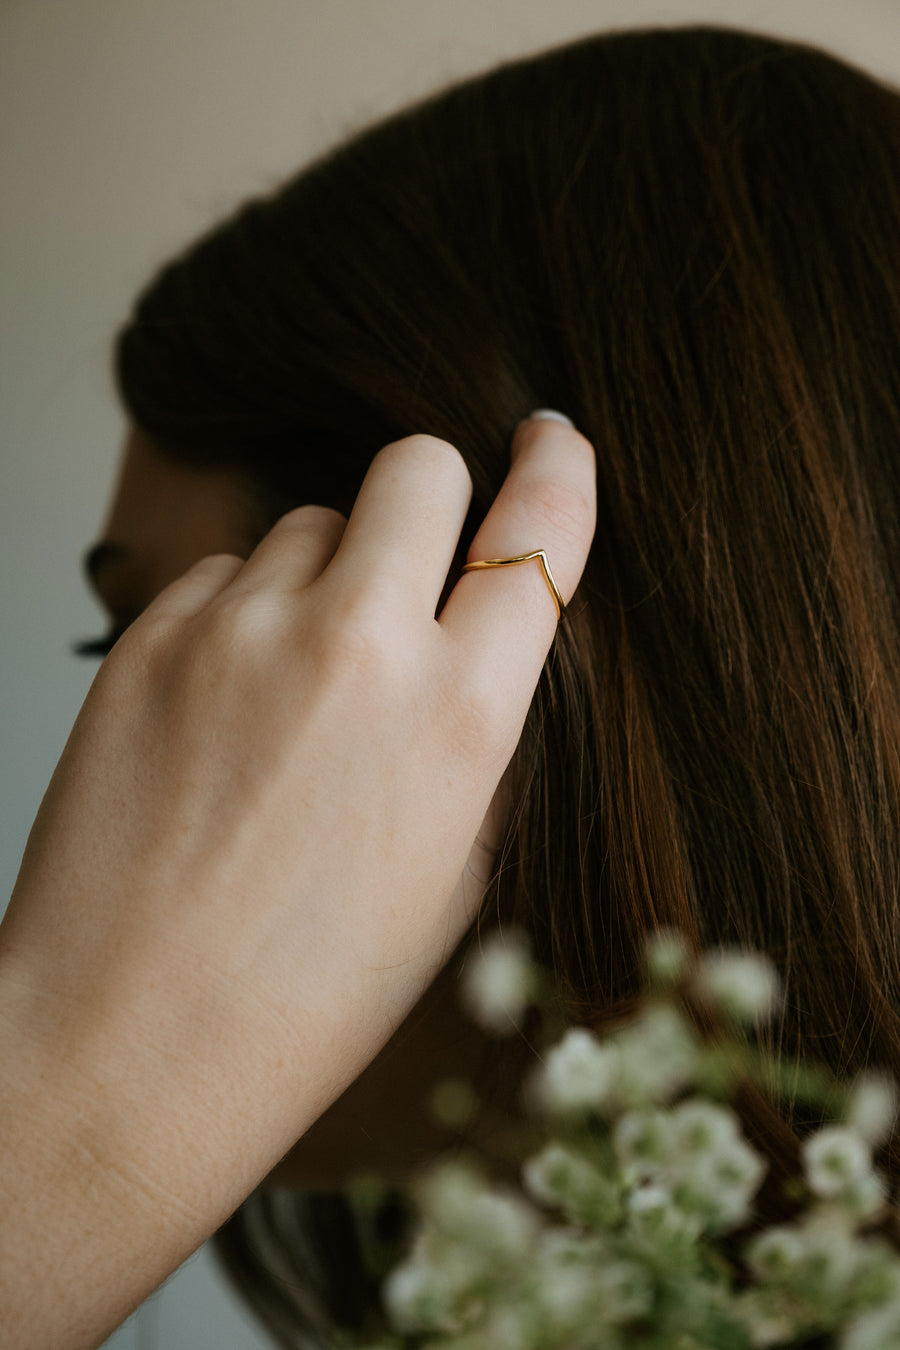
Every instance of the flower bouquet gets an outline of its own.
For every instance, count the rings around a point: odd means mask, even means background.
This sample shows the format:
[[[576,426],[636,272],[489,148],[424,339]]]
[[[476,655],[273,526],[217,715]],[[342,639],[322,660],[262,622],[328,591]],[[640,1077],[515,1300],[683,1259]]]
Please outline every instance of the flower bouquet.
[[[417,1220],[411,1248],[384,1281],[385,1331],[367,1342],[367,1350],[425,1347],[429,1350],[751,1350],[756,1347],[833,1346],[837,1350],[896,1350],[900,1345],[900,1261],[888,1182],[873,1164],[873,1153],[893,1132],[899,1097],[892,1079],[872,1072],[846,1085],[815,1065],[791,1069],[790,1092],[820,1105],[838,1103],[837,1114],[801,1144],[802,1169],[789,1185],[796,1216],[762,1228],[753,1207],[768,1165],[746,1139],[730,1101],[741,1081],[772,1086],[778,1071],[745,1032],[775,1015],[781,993],[775,971],[764,956],[712,951],[692,963],[678,934],[661,933],[647,944],[645,994],[635,1017],[601,1037],[581,1027],[557,1028],[523,1091],[519,1185],[503,1184],[466,1158],[438,1163],[412,1187]],[[468,1010],[488,1031],[515,1032],[529,1006],[552,1018],[553,993],[519,934],[504,930],[484,939],[464,970],[463,991]],[[447,1122],[463,1126],[473,1107],[471,1090],[463,1083],[446,1083],[435,1096],[435,1110]],[[727,1030],[713,1040],[701,1037],[684,1009],[685,992]]]

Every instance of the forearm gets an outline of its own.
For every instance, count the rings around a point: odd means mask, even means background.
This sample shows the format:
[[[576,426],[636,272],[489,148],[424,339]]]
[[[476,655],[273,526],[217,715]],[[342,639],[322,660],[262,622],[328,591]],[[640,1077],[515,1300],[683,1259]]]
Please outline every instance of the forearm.
[[[0,1005],[3,1015],[0,1042],[0,1321],[7,1350],[76,1350],[96,1346],[225,1219],[277,1161],[304,1126],[304,1093],[301,1081],[287,1094],[284,1072],[274,1081],[272,1066],[230,1056],[231,1070],[203,1068],[215,1058],[204,1053],[204,1027],[192,1036],[156,1023],[157,1041],[152,1046],[123,1015],[116,1035],[106,1033],[94,1011],[81,1018],[75,1009],[25,1016],[27,1002],[0,977]],[[219,1034],[229,1039],[224,1011]]]
[[[360,915],[350,944],[340,934],[350,930],[337,902],[328,904],[329,938],[306,917],[303,942],[272,941],[262,914],[250,915],[249,885],[230,892],[220,877],[212,889],[219,916],[215,924],[206,898],[161,867],[117,895],[117,921],[88,926],[92,890],[76,884],[74,867],[59,874],[40,862],[46,855],[34,833],[35,861],[24,871],[0,930],[0,1314],[5,1350],[82,1350],[97,1345],[227,1218],[376,1054],[437,971],[422,951],[406,956],[406,929],[396,958],[362,943],[368,926]],[[67,942],[55,915],[62,900],[84,918],[83,929]],[[220,932],[233,901],[232,942],[223,947]],[[293,919],[302,923],[301,900],[294,896]]]
[[[170,1197],[159,1197],[156,1204],[143,1178],[139,1158],[143,1125],[136,1121],[132,1140],[118,1128],[103,1132],[99,1120],[81,1115],[57,1092],[37,1110],[34,1097],[52,1091],[42,1078],[25,1082],[12,1066],[4,1063],[4,1098],[0,1120],[0,1302],[5,1342],[14,1350],[77,1350],[98,1345],[195,1247],[196,1226],[175,1210]]]

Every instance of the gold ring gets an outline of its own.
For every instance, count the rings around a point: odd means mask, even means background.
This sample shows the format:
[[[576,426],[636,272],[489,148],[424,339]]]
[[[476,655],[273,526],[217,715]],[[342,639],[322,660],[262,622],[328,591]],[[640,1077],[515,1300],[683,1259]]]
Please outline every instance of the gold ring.
[[[557,618],[560,622],[565,614],[565,608],[561,596],[551,573],[546,553],[543,548],[523,555],[470,562],[463,567],[463,573],[490,568],[507,566],[520,564],[535,560],[539,561],[547,585],[553,598],[557,613]]]

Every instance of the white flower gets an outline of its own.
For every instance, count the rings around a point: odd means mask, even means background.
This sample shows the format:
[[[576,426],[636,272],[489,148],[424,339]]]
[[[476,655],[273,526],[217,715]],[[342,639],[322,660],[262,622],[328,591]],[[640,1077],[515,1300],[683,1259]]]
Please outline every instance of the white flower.
[[[482,1184],[481,1178],[472,1168],[460,1163],[446,1162],[431,1169],[418,1188],[419,1204],[424,1216],[452,1228],[463,1222],[473,1202],[479,1194]]]
[[[557,1045],[548,1052],[545,1062],[538,1074],[536,1085],[540,1101],[546,1109],[554,1113],[565,1114],[593,1109],[602,1110],[614,1095],[619,1073],[618,1053],[611,1043],[602,1044],[588,1031],[582,1028],[570,1028]]]
[[[505,1195],[495,1190],[478,1196],[468,1217],[471,1225],[470,1232],[475,1247],[503,1261],[525,1256],[537,1234],[540,1224],[537,1214],[526,1202],[513,1194]]]
[[[635,1106],[666,1101],[692,1082],[700,1061],[700,1050],[696,1036],[678,1011],[670,1006],[649,1007],[639,1018],[615,1035],[614,1042],[618,1047],[621,1070],[618,1093],[627,1104]]]
[[[809,1210],[794,1224],[776,1226],[751,1239],[745,1246],[744,1255],[749,1268],[764,1287],[784,1293],[801,1313],[803,1304],[820,1312],[837,1312],[863,1281],[871,1294],[880,1287],[882,1292],[874,1300],[881,1303],[899,1291],[896,1255],[888,1245],[876,1239],[858,1237],[853,1219],[841,1204],[825,1202]]]
[[[744,1323],[752,1346],[760,1350],[766,1350],[770,1347],[785,1347],[798,1330],[797,1305],[791,1301],[790,1296],[767,1287],[743,1290],[736,1295],[732,1309]],[[799,1320],[799,1327],[803,1326],[802,1315]]]
[[[555,1205],[571,1201],[594,1184],[597,1172],[581,1155],[560,1143],[551,1142],[541,1152],[530,1159],[523,1165],[522,1174],[526,1187],[534,1197],[543,1202]]]
[[[648,1270],[634,1261],[621,1259],[604,1264],[597,1273],[597,1291],[611,1321],[623,1322],[646,1315],[652,1307],[654,1294],[652,1278]]]
[[[732,1109],[701,1098],[690,1098],[673,1108],[668,1118],[673,1149],[679,1153],[694,1153],[704,1155],[721,1149],[740,1139],[739,1120]]]
[[[807,1182],[814,1194],[826,1198],[837,1196],[864,1181],[871,1173],[871,1153],[869,1145],[855,1130],[839,1125],[826,1125],[817,1131],[804,1142],[801,1150]]]
[[[765,1175],[766,1165],[760,1156],[742,1139],[736,1138],[707,1155],[696,1155],[686,1167],[672,1166],[672,1173],[677,1185],[677,1195],[683,1206],[696,1212],[709,1232],[724,1233],[740,1226],[751,1218],[753,1211],[752,1201]]]
[[[895,1350],[900,1343],[900,1301],[894,1301],[884,1307],[865,1311],[856,1317],[844,1328],[836,1342],[837,1350]]]
[[[701,959],[694,982],[696,991],[704,1000],[714,1005],[720,1012],[737,1021],[750,1024],[772,1016],[782,992],[778,975],[770,960],[760,953],[746,953],[739,949],[724,949],[707,953]]]
[[[855,1220],[863,1221],[873,1218],[884,1205],[888,1196],[888,1182],[882,1174],[871,1171],[859,1181],[851,1184],[841,1194],[841,1201]]]
[[[464,1333],[484,1314],[484,1291],[492,1284],[499,1288],[516,1276],[516,1272],[532,1259],[541,1226],[540,1216],[524,1198],[487,1185],[470,1167],[449,1162],[436,1167],[417,1187],[423,1222],[408,1259],[393,1271],[385,1286],[386,1306],[394,1326],[404,1332]]]
[[[773,1282],[779,1284],[789,1279],[802,1262],[805,1249],[800,1233],[797,1229],[788,1225],[778,1225],[752,1237],[745,1246],[744,1255],[751,1272],[763,1283]]]
[[[824,1301],[840,1295],[850,1286],[867,1259],[866,1247],[857,1239],[847,1216],[838,1209],[824,1208],[809,1212],[801,1222],[801,1240],[804,1249],[802,1262],[807,1296]]]
[[[685,974],[688,968],[689,950],[685,939],[676,929],[663,928],[647,936],[645,943],[645,960],[649,977],[654,984],[667,988],[677,983]]]
[[[702,1223],[695,1214],[687,1213],[677,1204],[670,1188],[662,1184],[649,1183],[637,1187],[627,1196],[628,1225],[631,1236],[639,1241],[641,1245],[657,1252],[674,1241],[681,1246],[685,1240],[692,1244],[697,1241],[702,1231]]]
[[[568,1220],[591,1227],[606,1226],[613,1222],[621,1210],[620,1188],[613,1179],[605,1175],[585,1156],[561,1143],[551,1142],[524,1164],[522,1171],[524,1185],[533,1197],[545,1204],[561,1208]]]
[[[671,1210],[672,1206],[672,1195],[670,1190],[660,1185],[647,1184],[635,1188],[629,1197],[628,1204],[629,1212],[634,1215],[656,1214]]]
[[[457,1292],[443,1276],[441,1271],[415,1255],[391,1271],[383,1286],[385,1304],[394,1325],[400,1332],[441,1331],[452,1332],[459,1327],[459,1318],[456,1310]]]
[[[518,929],[507,928],[487,935],[467,957],[462,973],[460,994],[463,1005],[476,1022],[486,1030],[497,1035],[510,1034],[516,1030],[536,991],[536,976],[527,940]]]
[[[447,1270],[458,1268],[465,1279],[465,1269],[485,1269],[485,1262],[498,1266],[514,1262],[524,1257],[535,1240],[541,1225],[540,1215],[522,1196],[487,1185],[474,1171],[461,1164],[447,1163],[435,1168],[419,1187],[419,1199],[425,1222],[423,1241],[431,1259],[444,1261]]]
[[[422,1223],[410,1255],[385,1283],[385,1305],[394,1330],[436,1350],[620,1350],[645,1333],[668,1346],[726,1345],[730,1335],[761,1350],[796,1344],[795,1337],[821,1333],[836,1350],[896,1350],[900,1345],[900,1259],[889,1242],[862,1229],[868,1220],[887,1216],[888,1180],[873,1168],[872,1151],[896,1129],[900,1094],[894,1081],[881,1074],[862,1074],[847,1097],[843,1121],[820,1129],[801,1146],[808,1202],[800,1219],[761,1232],[742,1244],[739,1279],[734,1284],[730,1250],[715,1239],[747,1222],[767,1165],[745,1139],[735,1110],[701,1094],[703,1086],[729,1083],[687,1018],[658,994],[646,1000],[638,1018],[605,1037],[572,1027],[548,1053],[532,1081],[532,1104],[557,1119],[556,1134],[523,1165],[519,1193],[489,1183],[472,1164],[438,1163],[416,1187]],[[508,1030],[536,995],[541,979],[517,934],[490,937],[465,974],[467,998],[483,1025]],[[724,949],[704,958],[696,990],[728,1017],[751,1025],[770,1013],[778,999],[778,979],[767,959]],[[647,943],[647,973],[657,988],[676,985],[687,969],[687,947],[675,933],[660,932]],[[448,1120],[464,1120],[471,1109],[471,1095],[459,1083],[444,1085],[437,1104]],[[387,1339],[368,1350],[387,1350]],[[517,1153],[520,1135],[510,1132]]]
[[[625,1184],[650,1183],[665,1187],[681,1210],[694,1216],[708,1231],[726,1232],[751,1218],[753,1198],[765,1174],[766,1164],[741,1136],[736,1116],[727,1108],[703,1100],[689,1099],[670,1111],[633,1111],[624,1114],[613,1126],[611,1137]]]
[[[698,1215],[708,1231],[725,1232],[739,1226],[752,1216],[752,1200],[765,1174],[766,1164],[741,1136],[737,1117],[730,1109],[708,1101],[689,1099],[670,1112],[669,1119],[669,1152],[664,1173],[682,1207]]]
[[[597,1268],[585,1260],[554,1260],[551,1252],[543,1253],[535,1270],[536,1281],[534,1286],[542,1319],[557,1332],[577,1324],[592,1312],[596,1315],[602,1307],[597,1298]]]
[[[646,1313],[653,1302],[653,1280],[638,1262],[618,1257],[603,1239],[578,1230],[553,1228],[546,1230],[542,1236],[529,1285],[542,1333],[533,1343],[542,1346],[549,1337],[553,1345],[597,1345],[598,1333]],[[578,1333],[588,1334],[584,1343]]]
[[[860,1075],[856,1082],[844,1115],[844,1123],[875,1147],[889,1137],[895,1125],[900,1102],[896,1081],[887,1074],[870,1071]]]
[[[590,1332],[589,1344],[595,1345],[598,1332],[627,1322],[648,1313],[653,1303],[653,1281],[649,1273],[637,1262],[611,1256],[603,1246],[583,1237],[568,1245],[547,1243],[541,1251],[535,1270],[536,1280],[533,1286],[541,1323],[555,1337],[566,1332]]]
[[[612,1127],[611,1138],[623,1179],[629,1187],[653,1179],[659,1175],[669,1154],[669,1140],[668,1119],[663,1112],[656,1110],[633,1110],[622,1114]]]
[[[486,1322],[481,1326],[473,1339],[464,1341],[463,1347],[473,1350],[534,1350],[534,1317],[532,1308],[518,1303],[507,1301],[486,1309]]]

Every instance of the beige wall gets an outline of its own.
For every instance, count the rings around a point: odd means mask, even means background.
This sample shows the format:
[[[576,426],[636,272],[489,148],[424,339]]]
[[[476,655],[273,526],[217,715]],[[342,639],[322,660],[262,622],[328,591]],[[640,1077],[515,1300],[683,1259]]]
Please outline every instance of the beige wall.
[[[486,68],[500,59],[608,27],[714,21],[813,40],[894,80],[900,80],[900,0],[744,0],[292,0],[0,0],[0,320],[3,330],[0,352],[0,616],[3,626],[0,720],[0,898],[11,888],[31,819],[95,667],[66,655],[71,638],[100,630],[103,621],[81,584],[76,562],[99,524],[122,429],[106,376],[109,337],[136,289],[153,265],[237,200],[278,180],[329,141],[455,76]],[[118,1350],[248,1350],[259,1343],[244,1323],[235,1322],[202,1256],[113,1339]]]

